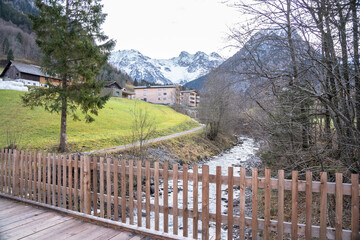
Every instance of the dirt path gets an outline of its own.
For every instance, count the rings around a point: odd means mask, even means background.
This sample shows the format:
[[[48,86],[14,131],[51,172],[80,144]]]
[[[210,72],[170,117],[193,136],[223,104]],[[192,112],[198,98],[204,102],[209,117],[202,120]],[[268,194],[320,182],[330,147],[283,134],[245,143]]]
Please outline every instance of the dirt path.
[[[177,137],[190,133],[195,132],[205,127],[205,125],[201,125],[200,127],[194,128],[186,131],[173,134],[166,136],[161,137],[152,139],[146,141],[145,140],[143,144],[153,143],[159,141],[165,140]],[[140,144],[140,142],[136,142],[138,143],[123,145],[110,148],[103,149],[90,151],[86,152],[82,152],[82,154],[92,154],[103,153],[121,150],[132,147],[141,145]]]

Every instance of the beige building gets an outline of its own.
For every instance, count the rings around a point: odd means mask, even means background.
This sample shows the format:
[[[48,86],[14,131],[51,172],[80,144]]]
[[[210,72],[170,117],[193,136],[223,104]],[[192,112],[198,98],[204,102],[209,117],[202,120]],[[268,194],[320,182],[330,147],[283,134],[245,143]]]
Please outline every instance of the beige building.
[[[194,90],[188,90],[186,91],[181,91],[180,94],[180,101],[182,105],[185,105],[191,107],[198,107],[198,106],[200,102],[200,96],[198,92]]]
[[[180,104],[180,91],[178,86],[172,85],[166,85],[162,86],[138,86],[134,88],[135,93],[135,97],[136,99],[140,99],[147,102],[158,104],[164,104],[169,105],[176,104]]]

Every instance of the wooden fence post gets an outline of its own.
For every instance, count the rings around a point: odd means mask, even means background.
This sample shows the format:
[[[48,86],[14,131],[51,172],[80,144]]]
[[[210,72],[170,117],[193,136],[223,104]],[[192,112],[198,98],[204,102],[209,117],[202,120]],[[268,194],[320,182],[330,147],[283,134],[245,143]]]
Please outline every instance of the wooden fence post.
[[[19,155],[17,150],[13,150],[13,188],[12,195],[17,196],[19,195],[19,159],[18,155]]]
[[[84,213],[89,214],[91,213],[91,196],[90,175],[91,171],[90,164],[90,160],[89,156],[85,156],[84,159],[83,168],[84,166],[83,175],[83,179],[80,180],[83,181],[83,186],[84,194],[83,192],[84,201],[84,205],[83,210],[84,208]]]
[[[209,166],[207,165],[203,165],[202,168],[202,239],[208,240],[209,238],[209,190]]]

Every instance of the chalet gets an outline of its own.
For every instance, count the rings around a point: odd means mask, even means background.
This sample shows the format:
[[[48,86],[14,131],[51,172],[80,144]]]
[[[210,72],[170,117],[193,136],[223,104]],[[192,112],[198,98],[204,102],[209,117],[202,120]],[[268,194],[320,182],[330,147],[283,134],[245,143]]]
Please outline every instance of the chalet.
[[[13,61],[9,61],[2,73],[0,74],[0,78],[12,80],[16,80],[23,83],[28,86],[38,86],[47,87],[48,81],[49,81],[54,85],[60,85],[60,79],[55,77],[50,76],[42,72],[40,66]]]
[[[176,104],[180,104],[180,93],[179,86],[173,85],[162,85],[158,86],[138,86],[134,88],[135,92],[135,98],[138,99],[152,103],[159,104],[171,105]]]
[[[131,92],[126,90],[126,89],[121,87],[118,83],[114,81],[115,82],[109,82],[107,83],[102,91],[101,95],[103,95],[103,96],[108,94],[112,97],[116,97],[132,99],[135,95],[135,92]]]
[[[200,97],[199,93],[195,90],[188,90],[184,91],[180,91],[180,99],[181,105],[183,105],[191,107],[198,107],[198,106],[200,102]]]

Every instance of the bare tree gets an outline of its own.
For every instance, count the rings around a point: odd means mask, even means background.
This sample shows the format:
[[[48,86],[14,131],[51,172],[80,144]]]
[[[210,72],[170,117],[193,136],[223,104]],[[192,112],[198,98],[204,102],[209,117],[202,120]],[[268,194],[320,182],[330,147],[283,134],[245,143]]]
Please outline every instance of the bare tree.
[[[148,109],[140,103],[140,100],[134,100],[134,104],[132,110],[131,108],[132,122],[131,130],[132,132],[132,139],[133,143],[138,142],[139,142],[139,149],[140,155],[142,158],[143,154],[143,146],[144,142],[154,136],[156,132],[156,125],[155,118],[150,116]]]

